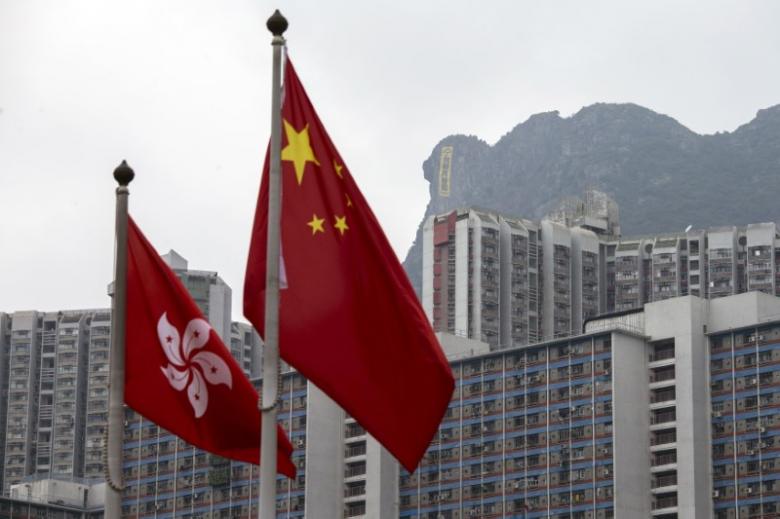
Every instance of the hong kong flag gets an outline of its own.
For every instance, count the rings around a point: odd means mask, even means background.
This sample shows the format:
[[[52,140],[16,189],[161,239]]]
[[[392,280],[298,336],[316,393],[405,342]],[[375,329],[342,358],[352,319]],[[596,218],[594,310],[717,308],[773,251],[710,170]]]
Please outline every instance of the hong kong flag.
[[[451,370],[403,269],[372,212],[319,119],[288,58],[286,65],[283,108],[281,238],[286,286],[280,293],[280,356],[342,406],[353,417],[410,471],[414,470],[426,450],[451,399],[454,386]],[[269,163],[266,159],[251,240],[244,290],[244,314],[259,330],[263,330],[264,318]],[[378,147],[377,158],[394,150]],[[403,211],[403,201],[398,201],[398,209]],[[377,124],[368,118],[365,125]]]
[[[160,257],[130,217],[128,223],[128,250],[125,379],[125,403],[140,414],[193,445],[224,457],[256,464],[260,463],[261,420],[257,392],[215,332],[210,326],[182,283]],[[278,431],[277,465],[279,472],[294,478],[296,470],[290,458],[293,448],[281,427]]]

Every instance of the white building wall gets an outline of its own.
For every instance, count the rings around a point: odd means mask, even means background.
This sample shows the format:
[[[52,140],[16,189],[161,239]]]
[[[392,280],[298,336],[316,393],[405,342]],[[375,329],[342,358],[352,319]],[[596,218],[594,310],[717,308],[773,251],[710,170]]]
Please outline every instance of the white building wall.
[[[614,456],[614,482],[615,518],[631,518],[650,517],[650,477],[648,393],[647,384],[637,383],[647,379],[647,357],[645,343],[642,338],[619,333],[612,333],[613,412]]]
[[[542,286],[542,340],[552,339],[554,335],[554,327],[556,312],[554,301],[555,294],[554,287],[555,279],[553,274],[555,269],[554,255],[555,245],[561,245],[568,248],[571,253],[572,242],[569,228],[550,220],[542,220],[541,225],[541,234],[543,255],[541,269],[543,273]],[[571,267],[569,270],[569,287],[568,294],[572,293]]]
[[[208,319],[211,325],[225,344],[230,344],[230,331],[232,304],[232,289],[223,282],[209,285],[209,312]]]
[[[676,411],[678,499],[678,518],[683,519],[705,519],[712,516],[711,480],[709,476],[711,464],[710,453],[711,449],[709,419],[709,406],[708,342],[704,333],[707,320],[707,301],[696,297],[687,296],[645,305],[645,328],[652,341],[674,338],[675,350]]]
[[[327,517],[338,518],[343,517],[344,481],[344,426],[345,412],[318,388],[308,381],[306,434],[307,440],[305,478],[306,476],[305,499],[306,517]]]
[[[600,271],[598,267],[601,263],[599,254],[600,244],[598,237],[594,232],[581,228],[571,228],[572,271],[571,284],[572,288],[571,292],[572,300],[572,329],[576,331],[581,331],[583,322],[583,288],[582,284],[583,278],[583,268],[582,253],[591,253],[595,254],[597,258],[596,269],[596,275],[600,277]],[[596,289],[596,294],[600,293],[601,279],[597,279],[598,285]]]
[[[469,249],[468,238],[469,220],[464,218],[456,221],[455,230],[455,323],[455,333],[466,335],[469,329],[468,314],[468,292],[470,280],[469,279],[469,260],[468,253]]]
[[[378,443],[371,435],[367,434],[366,501],[366,517],[378,519],[394,519],[398,517],[398,497],[399,465],[389,452]]]
[[[435,217],[431,216],[426,219],[423,227],[422,256],[422,305],[429,322],[433,322],[433,281],[434,249],[433,242],[434,234],[433,230]],[[442,288],[446,291],[446,286]]]
[[[482,303],[482,278],[481,274],[482,266],[482,258],[481,254],[482,246],[482,222],[478,215],[472,210],[469,214],[469,226],[472,231],[471,255],[472,259],[471,277],[472,297],[472,305],[471,318],[468,323],[472,329],[472,333],[468,335],[471,338],[478,339],[482,337],[482,321],[481,317]]]

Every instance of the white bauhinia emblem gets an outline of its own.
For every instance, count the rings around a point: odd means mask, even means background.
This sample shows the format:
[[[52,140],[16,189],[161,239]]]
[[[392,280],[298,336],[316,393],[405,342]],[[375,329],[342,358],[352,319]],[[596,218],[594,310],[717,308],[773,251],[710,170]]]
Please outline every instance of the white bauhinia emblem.
[[[217,354],[207,351],[194,352],[203,348],[209,340],[211,327],[205,320],[198,318],[192,319],[187,325],[182,342],[178,330],[167,319],[167,313],[163,313],[158,322],[157,331],[161,346],[170,363],[165,367],[161,367],[161,370],[173,388],[179,391],[186,390],[196,418],[200,418],[205,412],[208,406],[208,395],[207,382],[212,385],[223,384],[232,389],[232,379],[231,372],[226,362]]]

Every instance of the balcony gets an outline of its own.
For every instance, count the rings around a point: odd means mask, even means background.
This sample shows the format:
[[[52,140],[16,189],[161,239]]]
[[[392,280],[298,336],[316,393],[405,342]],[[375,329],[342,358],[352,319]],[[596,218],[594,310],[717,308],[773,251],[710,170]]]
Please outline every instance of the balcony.
[[[672,444],[676,442],[676,430],[666,431],[658,432],[652,435],[650,441],[651,449],[663,445],[667,445]]]
[[[676,455],[676,451],[670,451],[668,452],[658,453],[654,455],[651,459],[651,466],[655,468],[658,467],[664,467],[664,466],[676,464],[677,460]]]
[[[651,487],[654,491],[660,491],[660,489],[664,488],[672,487],[677,485],[677,473],[659,476],[653,479]]]
[[[650,426],[657,425],[670,424],[676,422],[676,412],[673,410],[669,411],[665,411],[657,412],[651,414],[650,421]]]
[[[364,496],[366,491],[365,483],[361,483],[353,486],[348,486],[345,490],[345,498],[349,498],[353,497]]]
[[[663,513],[668,513],[668,511],[677,507],[677,495],[671,495],[673,496],[659,497],[653,500],[652,505],[653,514],[660,513],[663,509]]]
[[[658,362],[670,359],[674,359],[675,355],[675,351],[672,347],[672,349],[668,349],[658,350],[654,352],[649,355],[649,362]]]

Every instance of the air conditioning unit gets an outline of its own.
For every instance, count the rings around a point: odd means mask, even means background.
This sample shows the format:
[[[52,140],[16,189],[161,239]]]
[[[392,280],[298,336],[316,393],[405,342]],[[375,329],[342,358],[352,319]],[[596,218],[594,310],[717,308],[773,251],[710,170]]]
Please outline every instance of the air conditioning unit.
[[[720,417],[722,416],[722,412],[720,411],[715,411],[711,414],[713,414],[713,417]]]
[[[720,494],[719,490],[713,490],[712,495],[713,498],[717,498],[721,495]]]
[[[754,456],[756,453],[754,449],[750,449],[747,451],[747,455],[750,456]]]
[[[746,493],[749,495],[753,493],[753,489],[750,487],[749,486],[746,490]]]
[[[767,428],[764,426],[760,426],[759,429],[759,431],[761,434],[765,434],[767,432]]]

